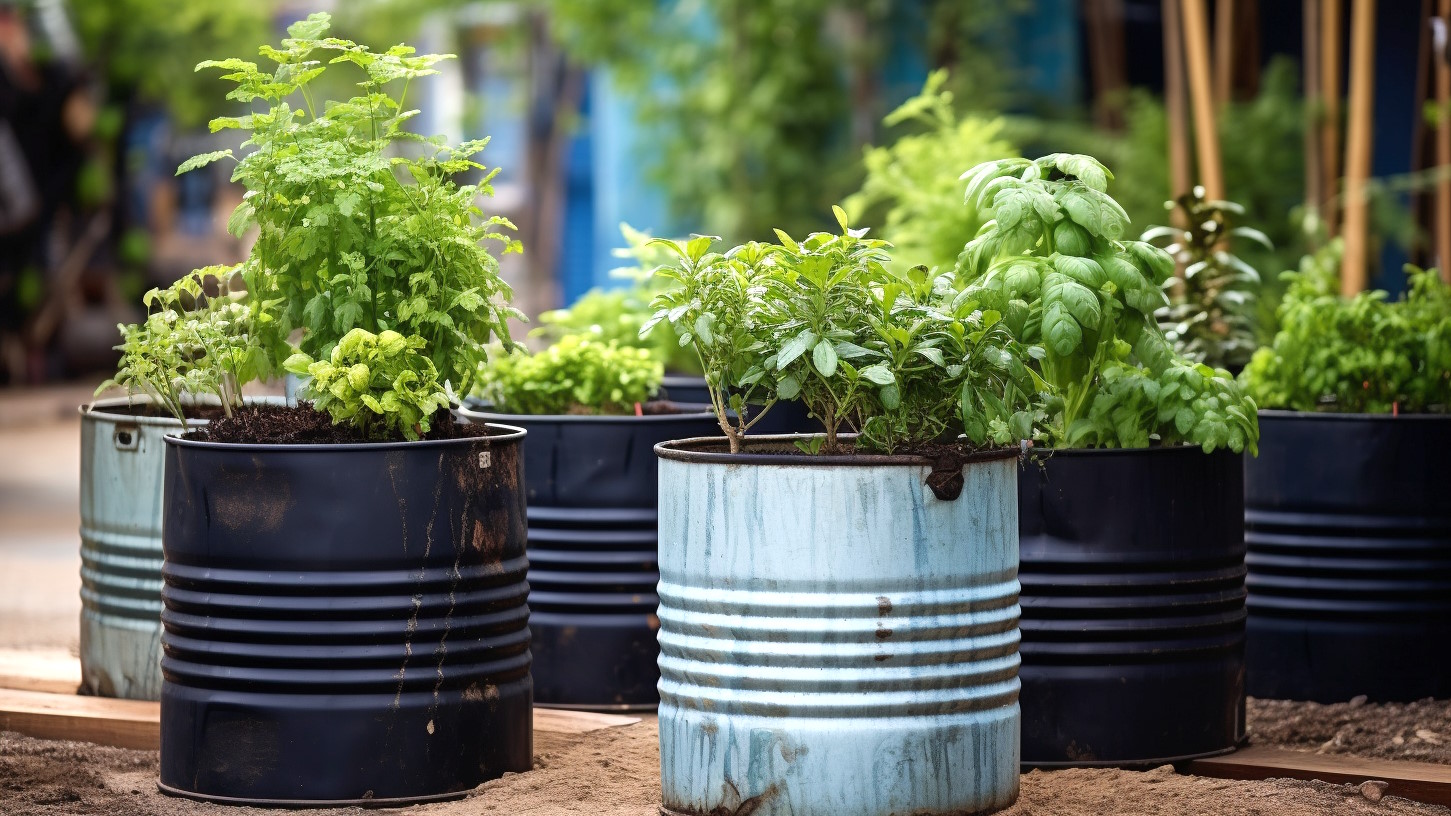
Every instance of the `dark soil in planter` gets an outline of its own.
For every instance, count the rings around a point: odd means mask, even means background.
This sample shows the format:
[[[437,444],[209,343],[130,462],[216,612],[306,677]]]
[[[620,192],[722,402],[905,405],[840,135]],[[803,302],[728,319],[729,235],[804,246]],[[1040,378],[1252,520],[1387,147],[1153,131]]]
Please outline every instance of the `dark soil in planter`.
[[[1250,699],[1248,707],[1249,736],[1252,743],[1279,746],[1323,754],[1346,754],[1387,759],[1451,764],[1451,700],[1425,700],[1409,703],[1368,703],[1361,697],[1344,703],[1328,704],[1291,701]]]
[[[249,406],[235,411],[232,416],[214,420],[207,428],[187,433],[184,438],[223,443],[270,444],[356,444],[379,441],[369,439],[349,424],[335,425],[327,414],[313,410],[310,403],[304,402],[295,407],[276,405]],[[455,422],[447,410],[441,410],[433,417],[431,430],[421,438],[428,440],[441,440],[492,435],[493,431],[482,425],[464,425]]]
[[[1354,786],[1287,780],[1244,782],[1177,775],[1167,766],[1146,772],[1110,770],[1035,771],[1023,776],[1019,801],[1000,816],[1104,816],[1108,814],[1155,814],[1159,816],[1351,816],[1395,814],[1445,816],[1446,809],[1389,797],[1372,804]],[[639,724],[582,734],[537,731],[532,772],[509,775],[477,787],[462,801],[420,806],[396,812],[432,816],[574,816],[585,811],[593,816],[657,816],[660,798],[657,729],[652,717]],[[0,812],[12,816],[199,816],[222,813],[232,816],[274,816],[281,811],[208,805],[161,795],[155,787],[158,753],[109,748],[83,743],[38,740],[0,732]],[[307,816],[344,816],[365,810],[306,810]]]

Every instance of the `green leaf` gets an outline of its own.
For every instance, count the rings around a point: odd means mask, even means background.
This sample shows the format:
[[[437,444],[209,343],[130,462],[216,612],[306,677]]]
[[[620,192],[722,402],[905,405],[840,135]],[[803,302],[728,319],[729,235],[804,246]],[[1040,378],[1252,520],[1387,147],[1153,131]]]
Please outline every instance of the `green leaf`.
[[[817,371],[824,377],[830,377],[834,375],[837,369],[838,357],[831,340],[821,340],[816,343],[813,352],[813,364]]]

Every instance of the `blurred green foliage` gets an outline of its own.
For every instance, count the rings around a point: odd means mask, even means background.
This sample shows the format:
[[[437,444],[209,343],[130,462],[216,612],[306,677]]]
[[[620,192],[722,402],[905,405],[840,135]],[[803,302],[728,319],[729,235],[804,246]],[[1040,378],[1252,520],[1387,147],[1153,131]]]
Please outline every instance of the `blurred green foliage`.
[[[774,226],[803,233],[830,222],[830,206],[857,186],[860,170],[848,123],[852,115],[864,113],[873,122],[881,113],[872,78],[894,32],[888,21],[894,5],[886,0],[672,0],[658,4],[633,0],[551,0],[554,28],[565,50],[576,60],[609,67],[635,105],[641,122],[659,135],[658,148],[646,159],[650,178],[665,190],[675,216],[690,223],[704,223],[730,240],[769,237]],[[966,66],[976,88],[1002,87],[1007,38],[989,36],[1020,4],[957,0],[926,0],[923,45],[933,60],[953,60]]]
[[[884,119],[886,127],[916,127],[887,146],[867,148],[862,160],[867,175],[860,190],[847,199],[843,206],[855,223],[880,224],[879,235],[893,244],[891,267],[900,272],[919,265],[950,270],[959,254],[980,228],[976,210],[962,206],[964,183],[958,176],[985,161],[1017,153],[1017,149],[1001,136],[1002,122],[957,114],[953,93],[945,89],[949,73],[941,69],[930,74],[920,94],[904,103]]]
[[[646,349],[623,346],[613,340],[606,341],[590,335],[570,334],[542,351],[532,354],[521,350],[493,356],[481,369],[476,394],[497,409],[508,413],[546,415],[583,414],[631,414],[637,404],[647,402],[658,390],[663,374],[663,368]]]

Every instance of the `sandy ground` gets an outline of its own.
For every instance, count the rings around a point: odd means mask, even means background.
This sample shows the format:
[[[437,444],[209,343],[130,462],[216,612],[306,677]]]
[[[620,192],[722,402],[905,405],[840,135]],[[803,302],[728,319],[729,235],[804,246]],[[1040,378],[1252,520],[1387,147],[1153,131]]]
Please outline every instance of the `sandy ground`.
[[[0,649],[75,653],[79,609],[78,500],[79,432],[76,406],[90,395],[83,386],[0,394]],[[1023,777],[1020,802],[1005,813],[1014,816],[1111,816],[1116,813],[1185,816],[1352,814],[1431,814],[1451,816],[1451,811],[1388,797],[1376,802],[1354,787],[1293,781],[1235,782],[1177,775],[1168,767],[1152,771],[1037,771]],[[462,801],[391,811],[449,816],[496,814],[503,816],[563,816],[567,814],[656,816],[660,798],[656,723],[648,719],[641,724],[580,735],[537,733],[535,771],[486,783]],[[158,754],[34,739],[0,732],[0,814],[197,816],[278,812],[204,805],[163,796],[155,788]],[[1249,725],[1252,741],[1308,751],[1451,763],[1451,700],[1397,706],[1350,702],[1333,706],[1251,700]],[[359,813],[352,811],[307,811],[312,814]]]
[[[1036,771],[1022,777],[1020,800],[1004,816],[1113,816],[1117,814],[1154,814],[1158,816],[1291,816],[1377,814],[1418,814],[1447,816],[1451,811],[1392,797],[1378,798],[1376,789],[1287,780],[1242,782],[1183,776],[1168,766],[1145,772],[1101,770]],[[656,816],[659,802],[657,732],[653,718],[639,724],[578,735],[537,733],[535,770],[486,783],[460,801],[388,811],[435,816],[494,814],[501,816]],[[0,813],[22,816],[36,815],[181,816],[265,814],[278,812],[200,804],[165,796],[156,791],[157,754],[72,743],[45,742],[0,732]],[[317,810],[308,814],[361,813],[357,810]]]

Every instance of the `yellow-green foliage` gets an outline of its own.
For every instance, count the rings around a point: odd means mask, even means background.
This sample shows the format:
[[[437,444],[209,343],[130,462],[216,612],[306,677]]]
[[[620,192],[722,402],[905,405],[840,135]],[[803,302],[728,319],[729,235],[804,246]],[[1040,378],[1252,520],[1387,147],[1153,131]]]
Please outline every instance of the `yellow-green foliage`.
[[[285,368],[292,373],[313,378],[308,391],[314,396],[313,408],[329,413],[335,425],[349,421],[369,438],[382,439],[401,437],[413,441],[430,430],[432,415],[450,404],[433,363],[419,351],[426,347],[426,340],[417,336],[404,337],[396,331],[385,330],[376,335],[364,329],[351,329],[332,349],[328,360],[316,361],[300,351],[285,360]]]
[[[918,264],[948,270],[981,226],[975,209],[963,207],[963,184],[957,177],[983,162],[1018,152],[1001,134],[1002,122],[968,116],[960,119],[954,109],[952,92],[942,89],[949,75],[943,69],[930,74],[921,93],[887,116],[883,123],[890,127],[910,123],[920,126],[921,131],[902,136],[889,146],[868,148],[863,158],[867,176],[860,191],[846,200],[845,209],[855,221],[877,221],[883,226],[875,232],[893,245],[892,269],[902,272]]]
[[[657,391],[663,376],[663,366],[647,349],[623,346],[613,340],[603,341],[588,335],[566,335],[553,345],[537,353],[518,352],[497,356],[481,370],[477,395],[501,411],[520,414],[549,415],[574,414],[631,414],[637,404],[649,400]]]

